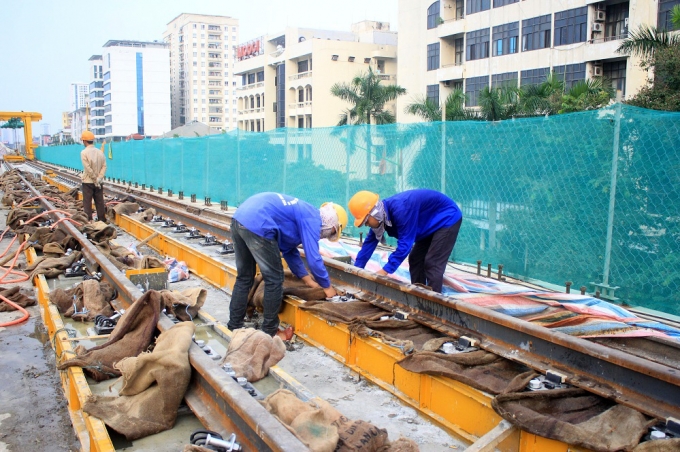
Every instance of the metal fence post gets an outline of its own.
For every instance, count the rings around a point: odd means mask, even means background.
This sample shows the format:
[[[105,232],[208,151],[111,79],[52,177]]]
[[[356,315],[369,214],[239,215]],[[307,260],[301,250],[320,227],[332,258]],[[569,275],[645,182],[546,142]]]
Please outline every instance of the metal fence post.
[[[446,192],[446,119],[445,114],[446,110],[445,106],[442,106],[442,127],[441,150],[441,192],[445,194]]]
[[[210,161],[210,143],[211,141],[209,137],[205,137],[207,144],[206,148],[205,169],[204,178],[205,182],[204,191],[204,198],[211,198],[210,189],[210,182],[209,184],[210,175],[209,171],[210,167],[209,163]]]
[[[617,103],[615,108],[615,125],[613,141],[612,164],[611,174],[610,193],[609,207],[607,227],[607,231],[604,266],[603,273],[603,283],[608,285],[609,279],[613,231],[613,226],[615,209],[618,161],[620,133],[621,111],[621,103]]]
[[[284,146],[283,167],[283,176],[282,189],[282,193],[286,194],[286,186],[287,164],[287,158],[289,142],[289,129],[285,128]]]
[[[237,183],[237,206],[242,201],[241,194],[241,185],[240,178],[241,174],[240,167],[240,128],[237,128],[237,173],[236,177]]]

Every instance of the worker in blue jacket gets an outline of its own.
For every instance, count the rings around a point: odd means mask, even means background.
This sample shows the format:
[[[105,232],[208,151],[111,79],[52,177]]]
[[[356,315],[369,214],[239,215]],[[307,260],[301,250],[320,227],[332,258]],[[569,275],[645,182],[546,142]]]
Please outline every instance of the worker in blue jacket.
[[[462,220],[462,213],[455,202],[440,192],[426,189],[417,189],[400,193],[381,201],[378,194],[367,191],[361,191],[355,194],[349,202],[349,210],[355,218],[355,226],[359,227],[368,225],[371,229],[355,261],[355,266],[364,268],[379,242],[385,243],[385,233],[398,240],[397,248],[390,256],[387,263],[377,274],[384,275],[392,274],[409,255],[411,282],[429,286],[433,291],[441,292],[444,272],[450,255],[456,242]]]
[[[333,203],[325,203],[318,209],[307,203],[291,196],[275,193],[260,193],[249,198],[239,206],[232,219],[231,229],[237,272],[237,276],[231,298],[228,328],[234,330],[243,327],[249,292],[254,282],[257,263],[265,285],[263,304],[264,317],[261,330],[273,336],[278,333],[279,320],[278,315],[283,295],[284,270],[281,260],[281,253],[293,274],[313,288],[322,287],[328,298],[336,295],[319,252],[318,242],[322,237],[336,242],[347,224],[348,216],[343,207]],[[308,265],[315,280],[308,274],[297,247],[301,244],[304,248]]]

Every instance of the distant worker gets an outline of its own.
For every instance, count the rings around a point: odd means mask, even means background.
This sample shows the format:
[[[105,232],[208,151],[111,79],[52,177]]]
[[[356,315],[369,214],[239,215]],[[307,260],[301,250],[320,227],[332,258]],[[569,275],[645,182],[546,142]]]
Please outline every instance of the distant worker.
[[[385,243],[385,233],[398,240],[396,250],[390,254],[387,264],[377,274],[386,275],[394,273],[408,254],[411,279],[411,283],[426,285],[436,292],[442,292],[443,277],[449,257],[455,245],[462,221],[462,213],[455,202],[440,192],[426,189],[419,189],[406,191],[380,201],[378,194],[367,191],[359,191],[349,200],[349,210],[355,218],[355,227],[367,225],[371,228],[356,259],[355,266],[363,269],[379,242]]]
[[[83,167],[82,180],[83,208],[88,220],[92,221],[92,200],[94,199],[98,220],[106,222],[106,208],[103,195],[103,189],[102,184],[106,170],[106,160],[103,151],[96,148],[93,144],[95,140],[94,134],[89,131],[84,131],[81,136],[81,140],[86,147],[80,154]]]
[[[308,287],[315,288],[321,287],[329,298],[336,295],[319,252],[318,242],[322,237],[336,242],[349,221],[345,209],[334,203],[324,203],[319,210],[307,203],[291,196],[270,192],[253,195],[240,205],[233,216],[231,229],[237,272],[237,276],[231,298],[228,328],[234,330],[243,327],[249,292],[254,282],[257,264],[264,280],[263,319],[262,330],[271,336],[278,335],[285,340],[291,339],[279,330],[279,312],[283,296],[284,269],[281,260],[281,253],[293,274],[302,280]],[[307,273],[297,247],[303,245],[308,265],[316,281]]]

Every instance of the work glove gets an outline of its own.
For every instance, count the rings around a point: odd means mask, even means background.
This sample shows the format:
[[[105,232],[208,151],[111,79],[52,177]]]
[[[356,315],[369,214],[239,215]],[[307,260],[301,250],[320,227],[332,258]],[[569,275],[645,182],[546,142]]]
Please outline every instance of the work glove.
[[[101,178],[97,178],[95,185],[97,188],[101,188],[102,186],[103,178],[99,177]]]

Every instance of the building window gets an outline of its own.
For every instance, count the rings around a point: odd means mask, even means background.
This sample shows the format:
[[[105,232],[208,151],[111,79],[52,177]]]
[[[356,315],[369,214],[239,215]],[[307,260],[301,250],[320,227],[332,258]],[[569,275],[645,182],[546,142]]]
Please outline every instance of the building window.
[[[439,105],[439,88],[440,88],[439,84],[436,84],[432,85],[427,85],[426,90],[426,99],[432,101],[435,105]]]
[[[551,27],[551,14],[546,15],[524,20],[522,22],[522,51],[529,51],[546,48],[550,47]]]
[[[487,28],[466,33],[466,41],[467,45],[466,52],[466,60],[471,61],[490,57],[489,56],[489,29]]]
[[[671,19],[672,17],[672,11],[673,7],[680,4],[680,0],[659,0],[659,5],[658,18],[657,25],[659,29],[675,30]]]
[[[439,69],[440,53],[440,43],[436,43],[427,45],[427,71]]]
[[[588,6],[582,7],[555,13],[555,25],[554,46],[566,45],[575,43],[584,42],[588,39],[586,31],[587,25],[587,14]]]
[[[585,80],[586,63],[582,63],[578,64],[573,64],[569,65],[557,66],[553,67],[553,71],[556,77],[563,81],[565,85],[565,89],[569,90],[577,83]]]
[[[611,40],[624,39],[628,37],[629,4],[627,2],[614,5],[608,5],[606,9],[605,36],[605,41]]]
[[[455,63],[456,66],[462,65],[464,61],[464,54],[465,50],[464,43],[464,38],[458,38],[454,40]]]
[[[255,79],[256,75],[255,73],[249,73],[247,76],[248,85],[249,84],[253,84],[255,83]]]
[[[496,74],[492,75],[492,88],[500,88],[504,87],[515,88],[517,87],[517,80],[518,76],[517,72],[509,72],[507,73]]]
[[[496,8],[515,3],[519,2],[519,0],[493,0],[493,7]]]
[[[309,67],[308,60],[303,60],[305,61],[299,61],[298,64],[298,73],[303,73],[308,71],[309,70],[308,67]]]
[[[627,65],[626,60],[621,61],[609,62],[603,64],[603,77],[606,79],[611,81],[613,88],[618,96],[620,92],[621,97],[625,96],[626,72]]]
[[[440,2],[436,1],[430,5],[427,11],[427,29],[432,29],[438,27],[438,21],[440,17]]]
[[[488,87],[489,80],[489,76],[481,76],[479,77],[475,77],[469,78],[465,80],[465,92],[467,97],[466,102],[466,107],[477,106],[478,104],[479,94],[483,88]]]
[[[490,8],[490,0],[467,0],[467,6],[466,10],[468,15],[471,14],[491,9]]]
[[[541,68],[526,70],[521,71],[520,85],[521,87],[533,85],[538,85],[544,82],[550,72],[550,68],[546,67],[547,68]]]
[[[263,82],[264,80],[264,71],[261,71],[257,72],[257,82]]]
[[[517,53],[517,45],[519,33],[519,22],[511,23],[493,27],[493,55],[498,56]]]

